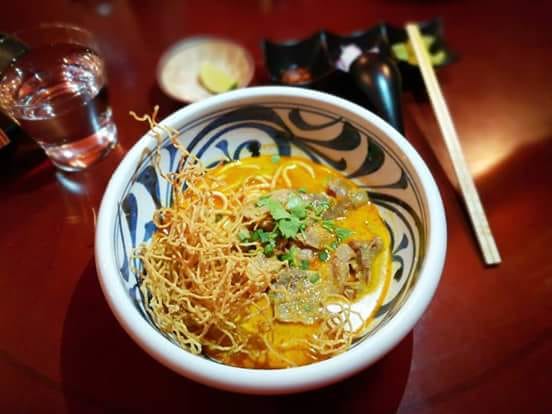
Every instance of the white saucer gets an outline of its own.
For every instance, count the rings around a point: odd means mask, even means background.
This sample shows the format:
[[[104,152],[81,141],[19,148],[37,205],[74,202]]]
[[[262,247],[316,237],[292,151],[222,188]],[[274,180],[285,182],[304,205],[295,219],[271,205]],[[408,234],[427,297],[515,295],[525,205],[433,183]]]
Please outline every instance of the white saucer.
[[[246,87],[251,82],[254,72],[254,60],[248,51],[237,43],[226,39],[204,36],[185,39],[170,47],[161,57],[157,69],[157,77],[161,90],[172,98],[184,102],[195,102],[213,95],[201,85],[198,78],[201,65],[207,61],[224,71],[232,78],[236,80],[239,88]]]

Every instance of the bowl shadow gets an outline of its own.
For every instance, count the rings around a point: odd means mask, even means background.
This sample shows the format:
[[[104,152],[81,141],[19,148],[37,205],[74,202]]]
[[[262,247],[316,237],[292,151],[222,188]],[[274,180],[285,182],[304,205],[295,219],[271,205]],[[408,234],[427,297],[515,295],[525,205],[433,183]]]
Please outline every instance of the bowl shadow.
[[[108,307],[98,283],[94,261],[91,259],[82,274],[71,299],[64,323],[61,350],[61,364],[62,388],[68,413],[93,412],[124,413],[168,412],[185,409],[189,411],[196,409],[202,412],[222,412],[231,407],[233,412],[274,413],[304,409],[309,412],[319,407],[324,412],[395,413],[399,407],[407,382],[412,359],[413,343],[413,333],[409,333],[403,341],[378,362],[358,375],[339,383],[316,391],[286,396],[249,396],[220,391],[197,384],[178,375],[158,363],[141,350],[121,328]]]

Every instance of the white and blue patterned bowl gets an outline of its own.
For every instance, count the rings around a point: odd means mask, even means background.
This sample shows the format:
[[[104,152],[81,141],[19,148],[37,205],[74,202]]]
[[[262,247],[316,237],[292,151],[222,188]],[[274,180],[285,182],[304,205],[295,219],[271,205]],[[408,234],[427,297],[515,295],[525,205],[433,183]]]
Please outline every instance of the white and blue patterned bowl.
[[[336,97],[304,89],[280,87],[258,87],[227,93],[189,106],[168,117],[162,122],[180,131],[180,140],[208,166],[226,156],[236,159],[257,154],[301,155],[328,165],[354,179],[368,190],[392,234],[393,277],[391,287],[370,332],[346,352],[327,360],[302,367],[272,370],[243,369],[224,365],[183,350],[158,331],[145,312],[139,291],[131,252],[141,243],[150,240],[154,227],[151,220],[154,209],[169,204],[171,187],[156,174],[152,164],[152,150],[157,142],[151,132],[138,141],[125,157],[110,180],[101,205],[97,225],[95,254],[99,280],[109,305],[122,326],[140,346],[161,363],[187,377],[208,385],[232,391],[262,394],[290,393],[316,388],[345,378],[372,364],[395,346],[413,327],[431,301],[441,275],[446,251],[446,227],[444,211],[439,191],[426,165],[408,142],[387,123],[363,108]],[[180,156],[166,139],[162,145],[161,168],[174,171]]]

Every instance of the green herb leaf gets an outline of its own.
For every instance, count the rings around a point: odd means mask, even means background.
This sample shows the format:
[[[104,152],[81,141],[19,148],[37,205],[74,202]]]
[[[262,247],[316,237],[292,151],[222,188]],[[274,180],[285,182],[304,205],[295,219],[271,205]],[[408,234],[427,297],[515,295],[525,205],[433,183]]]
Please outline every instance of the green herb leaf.
[[[277,234],[274,232],[268,232],[261,230],[260,237],[259,237],[261,242],[263,243],[267,243],[274,242],[277,237]]]
[[[295,246],[293,246],[278,258],[282,261],[286,261],[290,264],[289,265],[293,267],[297,267],[297,262],[296,255],[299,249]]]
[[[264,248],[264,253],[267,257],[272,255],[274,251],[274,245],[272,244],[267,244]]]
[[[309,269],[309,261],[304,259],[302,260],[301,261],[301,262],[300,266],[302,270],[306,270]]]
[[[257,207],[267,207],[267,203],[268,205],[270,198],[271,200],[270,196],[268,196],[264,195],[266,196],[261,196],[256,203]]]
[[[312,210],[316,216],[321,216],[324,212],[330,208],[330,204],[329,200],[314,200],[311,205]]]
[[[290,211],[292,215],[300,219],[302,219],[306,218],[307,214],[307,212],[305,208],[303,207],[298,207],[291,210]]]
[[[324,262],[327,262],[329,259],[330,255],[328,251],[327,250],[323,250],[319,252],[319,259]]]
[[[239,232],[238,236],[241,242],[245,242],[246,241],[250,238],[251,234],[250,233],[247,229],[241,229]]]
[[[289,210],[300,207],[304,207],[305,203],[303,199],[297,195],[295,194],[291,194],[293,195],[290,195],[287,202],[286,207]]]
[[[257,206],[262,207],[266,207],[269,211],[274,220],[280,220],[285,218],[289,218],[291,216],[289,212],[285,210],[283,206],[280,202],[269,197],[265,198],[261,197],[257,203]]]
[[[297,191],[300,193],[307,193],[307,191],[305,187],[300,187]]]
[[[280,155],[276,154],[274,154],[271,159],[273,163],[278,163],[281,159]]]
[[[308,204],[299,196],[293,193],[289,198],[286,207],[291,213],[293,215],[300,219],[306,218],[307,214],[306,208]]]
[[[254,241],[259,241],[263,244],[274,242],[277,236],[277,232],[268,232],[261,229],[257,229],[259,230],[255,230],[251,236],[251,240]]]
[[[283,219],[278,221],[278,228],[283,237],[288,238],[294,238],[299,231],[301,223],[299,219],[292,215],[289,219]]]
[[[334,222],[330,220],[323,220],[321,223],[322,227],[328,231],[333,232],[336,228],[336,226]]]
[[[335,228],[335,234],[338,241],[342,241],[347,238],[352,234],[352,231],[351,230],[339,227]]]
[[[318,273],[314,273],[309,277],[309,281],[313,284],[317,283],[319,281],[320,277]]]

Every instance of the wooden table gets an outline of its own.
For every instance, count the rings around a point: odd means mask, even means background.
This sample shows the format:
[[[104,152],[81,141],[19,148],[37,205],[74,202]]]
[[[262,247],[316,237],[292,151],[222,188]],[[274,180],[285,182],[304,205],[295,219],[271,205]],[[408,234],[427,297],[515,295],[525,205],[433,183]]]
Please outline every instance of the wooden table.
[[[552,412],[552,52],[551,8],[545,2],[495,1],[438,2],[406,1],[253,1],[59,1],[42,2],[12,1],[2,7],[0,30],[8,32],[49,20],[74,22],[95,31],[106,56],[110,79],[110,97],[121,142],[108,159],[79,174],[61,174],[40,156],[14,167],[2,166],[0,185],[0,215],[2,219],[0,289],[0,413],[51,413],[236,412],[275,413],[299,409],[303,412],[392,413],[548,413]],[[254,55],[257,65],[256,83],[266,82],[259,45],[263,36],[279,39],[301,37],[324,27],[342,34],[383,20],[397,24],[438,15],[444,18],[448,43],[460,54],[460,61],[440,71],[439,76],[504,261],[496,268],[484,268],[466,213],[456,192],[450,166],[429,104],[404,96],[406,134],[428,164],[439,185],[446,208],[449,236],[446,266],[435,299],[412,333],[380,362],[350,380],[316,392],[276,398],[235,395],[206,388],[178,376],[148,357],[124,332],[109,311],[98,284],[93,255],[95,217],[104,188],[117,163],[144,132],[143,125],[131,120],[127,111],[148,112],[158,103],[165,115],[180,107],[160,93],[154,77],[158,57],[170,44],[184,37],[204,33],[226,36],[244,44]]]

